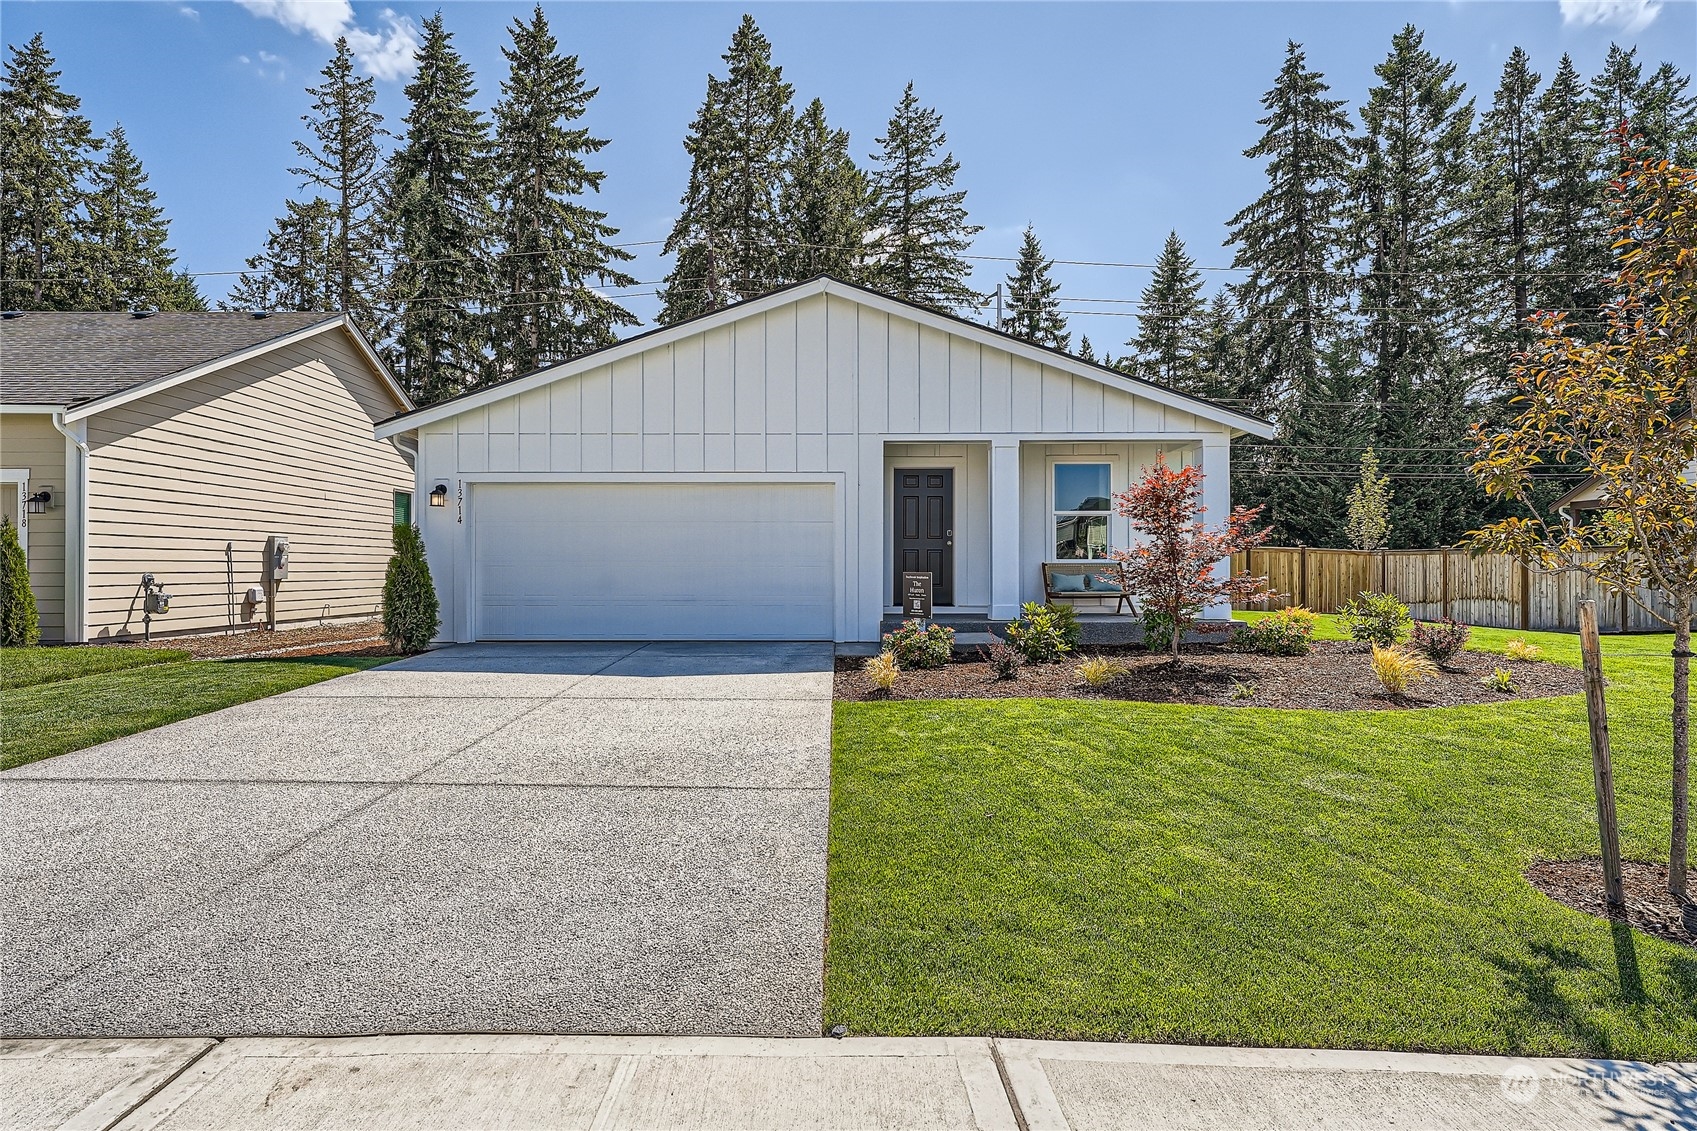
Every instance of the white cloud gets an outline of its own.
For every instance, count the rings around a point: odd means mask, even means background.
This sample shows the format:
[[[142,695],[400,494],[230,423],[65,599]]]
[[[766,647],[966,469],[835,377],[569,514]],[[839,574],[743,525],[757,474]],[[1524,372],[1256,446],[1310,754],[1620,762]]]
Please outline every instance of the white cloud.
[[[1601,25],[1618,29],[1629,34],[1642,31],[1655,21],[1663,6],[1662,0],[1559,0],[1564,24],[1577,24],[1581,26]]]
[[[331,45],[340,37],[346,37],[350,48],[365,71],[380,80],[393,80],[410,75],[414,67],[414,55],[419,45],[418,29],[411,19],[385,8],[380,14],[383,27],[373,30],[357,27],[350,0],[237,0],[241,5],[257,17],[273,20],[289,31],[307,34],[325,45]]]
[[[200,15],[198,10],[187,5],[179,5],[177,8],[178,13],[192,20],[199,21]]]

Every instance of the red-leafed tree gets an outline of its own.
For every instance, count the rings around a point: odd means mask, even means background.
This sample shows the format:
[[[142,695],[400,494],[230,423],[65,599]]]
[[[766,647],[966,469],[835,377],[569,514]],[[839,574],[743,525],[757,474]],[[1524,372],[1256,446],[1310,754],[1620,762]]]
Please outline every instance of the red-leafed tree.
[[[1170,629],[1170,659],[1176,664],[1183,633],[1197,627],[1205,610],[1221,601],[1261,598],[1272,594],[1265,578],[1245,574],[1216,576],[1215,567],[1233,554],[1261,545],[1271,532],[1253,529],[1261,508],[1235,507],[1222,527],[1209,528],[1202,520],[1203,473],[1198,467],[1169,468],[1161,455],[1138,482],[1114,497],[1116,507],[1143,541],[1111,554],[1124,565],[1128,588],[1141,599],[1146,627],[1157,617],[1163,629]]]

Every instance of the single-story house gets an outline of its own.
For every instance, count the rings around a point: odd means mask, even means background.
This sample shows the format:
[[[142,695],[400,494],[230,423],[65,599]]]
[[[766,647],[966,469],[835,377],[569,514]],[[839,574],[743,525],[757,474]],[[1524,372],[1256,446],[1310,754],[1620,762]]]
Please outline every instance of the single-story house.
[[[1591,477],[1559,497],[1551,506],[1552,512],[1595,510],[1607,509],[1610,502],[1605,481],[1599,477]],[[1693,461],[1684,472],[1685,479],[1697,482],[1697,461]],[[1675,417],[1676,423],[1688,423],[1693,415],[1692,410],[1688,410]]]
[[[1042,562],[1099,559],[1130,536],[1110,499],[1157,457],[1205,468],[1205,501],[1215,522],[1230,510],[1230,441],[1242,434],[1273,435],[1263,420],[831,278],[819,277],[386,421],[375,435],[416,441],[419,518],[440,600],[446,640],[663,639],[802,639],[875,642],[886,619],[900,614],[897,588],[903,571],[930,572],[936,613],[1010,621],[1024,601],[1043,600]]]
[[[168,610],[150,619],[154,635],[373,616],[378,612],[394,520],[411,521],[412,468],[405,442],[375,440],[371,427],[412,404],[358,330],[342,314],[212,312],[96,313],[6,312],[0,319],[0,512],[14,518],[24,543],[45,641],[121,640],[142,636],[150,589],[168,595]]]

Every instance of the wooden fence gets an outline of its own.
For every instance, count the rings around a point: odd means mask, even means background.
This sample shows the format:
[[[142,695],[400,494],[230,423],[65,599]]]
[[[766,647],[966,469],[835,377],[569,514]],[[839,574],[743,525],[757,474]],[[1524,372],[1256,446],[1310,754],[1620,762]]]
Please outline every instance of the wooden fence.
[[[1448,617],[1473,625],[1528,630],[1577,631],[1579,601],[1596,600],[1601,629],[1614,632],[1665,631],[1667,627],[1625,596],[1612,595],[1583,573],[1547,573],[1527,568],[1506,555],[1471,557],[1463,550],[1446,549],[1371,551],[1277,547],[1263,547],[1233,556],[1232,570],[1266,577],[1279,597],[1235,608],[1278,609],[1298,604],[1322,613],[1334,613],[1344,603],[1363,591],[1390,592],[1406,603],[1415,619],[1432,620]],[[1666,601],[1652,600],[1657,611],[1670,613]]]

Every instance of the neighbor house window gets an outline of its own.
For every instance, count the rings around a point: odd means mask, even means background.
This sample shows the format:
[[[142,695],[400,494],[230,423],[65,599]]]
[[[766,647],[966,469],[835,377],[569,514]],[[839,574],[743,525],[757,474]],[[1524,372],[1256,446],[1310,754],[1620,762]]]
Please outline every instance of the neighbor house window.
[[[397,525],[412,525],[412,492],[396,491],[393,494],[393,523]]]
[[[1106,559],[1109,551],[1109,520],[1112,509],[1111,464],[1103,463],[1056,463],[1053,469],[1054,560]]]

